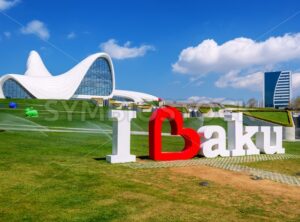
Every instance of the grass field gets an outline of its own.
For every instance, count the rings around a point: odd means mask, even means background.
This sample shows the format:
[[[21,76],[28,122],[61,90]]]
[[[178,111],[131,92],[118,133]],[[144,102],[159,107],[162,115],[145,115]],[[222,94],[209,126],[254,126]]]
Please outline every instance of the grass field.
[[[273,172],[277,172],[295,176],[300,173],[300,160],[298,159],[290,159],[288,160],[265,161],[243,164],[245,165],[256,168],[267,170]],[[287,151],[288,153],[300,155],[300,142],[285,142],[284,146],[287,147]]]
[[[74,101],[38,100],[15,100],[18,105],[18,109],[9,109],[8,106],[10,100],[0,100],[0,123],[26,125],[30,124],[35,125],[55,127],[75,127],[98,128],[105,127],[103,128],[111,127],[112,122],[108,117],[108,108],[96,107],[90,102],[76,100]],[[186,125],[184,126],[196,129],[204,125],[220,125],[226,128],[226,124],[224,120],[220,118],[189,118],[184,120]],[[137,131],[148,131],[148,123],[151,113],[138,113],[137,118],[132,120],[132,130]],[[39,118],[24,118],[25,116],[24,111],[26,107],[33,107],[39,111]],[[170,124],[166,121],[163,125],[163,132],[170,132]]]
[[[276,111],[270,110],[272,111],[247,111],[243,113],[249,116],[256,117],[256,118],[272,122],[276,124],[282,125],[285,126],[292,126],[292,124],[291,122],[287,111]]]
[[[103,158],[111,152],[111,141],[109,137],[86,134],[75,135],[71,133],[36,133],[2,132],[0,144],[0,188],[0,221],[7,221],[100,221],[106,221],[110,220],[121,221],[188,221],[192,220],[223,221],[248,221],[270,219],[281,221],[287,220],[291,221],[299,219],[299,209],[294,209],[299,203],[281,198],[240,190],[236,190],[232,187],[212,183],[211,187],[203,188],[198,185],[200,179],[171,173],[169,169],[156,169],[134,170],[123,166],[107,164]],[[132,153],[141,156],[148,155],[147,137],[143,136],[132,136]],[[179,138],[164,137],[165,150],[173,150],[180,147],[181,142]],[[289,152],[295,153],[294,149],[299,143],[293,148],[289,144],[285,144]],[[280,166],[288,166],[289,162],[281,161]],[[296,165],[299,167],[299,160]]]
[[[258,189],[246,189],[208,179],[210,186],[206,187],[199,186],[200,181],[207,180],[206,175],[200,178],[184,174],[175,173],[172,169],[134,169],[121,165],[110,165],[104,159],[107,154],[111,154],[111,134],[100,134],[56,132],[26,132],[8,130],[0,132],[0,221],[172,221],[300,221],[300,205],[299,198],[289,198],[283,194],[277,195],[267,192],[262,192]],[[56,120],[47,120],[53,113],[41,113],[39,118],[25,119],[22,109],[13,111],[4,109],[0,110],[0,124],[22,124],[50,126],[71,127],[110,127],[111,121],[100,116],[108,110],[98,109],[95,116],[82,118],[77,112],[82,112],[82,107],[74,108],[71,114],[65,113],[65,109],[62,104],[55,104],[51,107],[57,111],[61,111]],[[254,167],[270,169],[276,171],[294,174],[299,168],[299,159],[291,165],[290,160],[257,163]],[[143,157],[148,155],[148,136],[132,136],[131,152],[138,156]],[[165,151],[178,150],[182,147],[183,141],[177,137],[163,137],[163,146]],[[206,119],[202,121],[195,119],[188,119],[185,123],[190,127],[197,128],[199,124],[216,124],[225,125],[221,119]],[[284,143],[287,153],[300,154],[300,142],[294,143]],[[140,116],[133,127],[137,130],[147,130],[147,123]],[[38,103],[34,106],[43,108],[42,104]],[[169,130],[165,125],[164,130]],[[196,168],[201,171],[201,167]]]

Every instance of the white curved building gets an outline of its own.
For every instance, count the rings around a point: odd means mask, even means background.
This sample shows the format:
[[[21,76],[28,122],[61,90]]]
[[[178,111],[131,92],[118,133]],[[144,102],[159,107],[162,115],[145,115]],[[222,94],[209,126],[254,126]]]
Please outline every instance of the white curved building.
[[[151,101],[158,101],[159,98],[148,94],[131,91],[117,90],[115,88],[115,75],[112,61],[109,55],[105,53],[97,53],[88,57],[67,72],[56,76],[54,76],[48,71],[39,55],[36,51],[31,51],[27,63],[27,69],[24,75],[16,74],[9,74],[5,75],[0,78],[0,98],[26,98],[49,99],[60,99],[64,100],[73,99],[86,99],[97,98],[108,99],[113,98],[119,101],[125,101],[139,103]]]

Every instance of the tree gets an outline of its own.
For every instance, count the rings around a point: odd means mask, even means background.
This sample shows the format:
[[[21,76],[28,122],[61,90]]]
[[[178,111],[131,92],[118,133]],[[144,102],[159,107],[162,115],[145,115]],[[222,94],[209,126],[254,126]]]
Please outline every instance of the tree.
[[[294,99],[293,104],[293,108],[299,110],[300,110],[300,98],[298,95],[298,97]]]
[[[248,100],[247,105],[249,107],[254,108],[252,107],[257,107],[257,100],[254,98],[252,98]]]

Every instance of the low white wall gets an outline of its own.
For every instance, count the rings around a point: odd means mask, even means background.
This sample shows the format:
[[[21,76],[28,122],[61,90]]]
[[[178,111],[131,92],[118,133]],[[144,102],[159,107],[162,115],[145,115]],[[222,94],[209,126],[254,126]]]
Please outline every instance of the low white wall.
[[[295,133],[296,131],[295,127],[283,127],[283,139],[286,140],[290,141],[294,141],[296,137]]]
[[[224,112],[225,111],[221,110],[217,112],[210,111],[207,113],[203,114],[203,117],[214,118],[224,118]]]
[[[183,118],[190,118],[190,113],[182,113]]]

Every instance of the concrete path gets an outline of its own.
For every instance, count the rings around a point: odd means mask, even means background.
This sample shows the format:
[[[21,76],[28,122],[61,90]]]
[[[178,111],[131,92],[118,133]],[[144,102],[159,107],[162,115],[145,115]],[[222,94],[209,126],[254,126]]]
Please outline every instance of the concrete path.
[[[254,176],[258,176],[264,179],[267,179],[286,184],[300,186],[300,177],[296,176],[292,176],[284,174],[267,171],[242,165],[240,165],[241,163],[256,162],[260,161],[277,160],[291,159],[300,158],[300,155],[284,154],[280,154],[270,155],[262,154],[258,155],[235,157],[222,157],[210,159],[208,158],[196,158],[188,160],[174,161],[154,161],[150,160],[141,162],[127,163],[122,165],[137,169],[158,168],[183,167],[201,165],[205,165],[222,169],[239,172],[244,172],[250,174]]]

